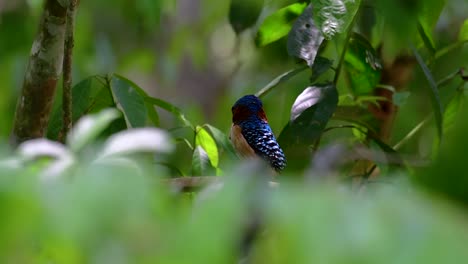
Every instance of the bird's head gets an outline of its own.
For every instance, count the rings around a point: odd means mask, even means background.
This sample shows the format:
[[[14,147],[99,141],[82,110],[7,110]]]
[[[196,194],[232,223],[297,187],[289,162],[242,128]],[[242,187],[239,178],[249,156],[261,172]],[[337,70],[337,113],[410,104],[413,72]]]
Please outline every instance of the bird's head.
[[[267,122],[267,118],[263,109],[263,105],[260,99],[254,95],[246,95],[241,98],[236,102],[232,108],[233,122],[236,124],[243,121],[251,119],[259,119]]]

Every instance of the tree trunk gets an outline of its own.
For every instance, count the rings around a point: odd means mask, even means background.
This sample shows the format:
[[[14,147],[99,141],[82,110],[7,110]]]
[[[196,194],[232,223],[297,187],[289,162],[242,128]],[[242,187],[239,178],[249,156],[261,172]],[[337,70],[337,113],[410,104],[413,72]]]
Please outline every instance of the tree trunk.
[[[12,135],[10,140],[11,144],[15,146],[29,139],[43,137],[46,131],[53,102],[57,81],[62,71],[65,32],[66,26],[66,17],[68,4],[69,0],[46,0],[38,34],[32,46],[29,62],[25,75],[21,94],[17,103]]]

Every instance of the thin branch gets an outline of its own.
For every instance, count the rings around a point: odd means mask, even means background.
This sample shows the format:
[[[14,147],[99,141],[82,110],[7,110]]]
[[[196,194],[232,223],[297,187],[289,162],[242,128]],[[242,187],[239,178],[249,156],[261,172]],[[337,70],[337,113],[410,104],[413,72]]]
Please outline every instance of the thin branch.
[[[74,38],[75,16],[76,12],[77,0],[71,0],[67,13],[66,35],[64,48],[63,71],[63,92],[62,96],[63,124],[62,131],[60,134],[59,138],[62,143],[65,139],[72,126],[72,59],[74,43]]]

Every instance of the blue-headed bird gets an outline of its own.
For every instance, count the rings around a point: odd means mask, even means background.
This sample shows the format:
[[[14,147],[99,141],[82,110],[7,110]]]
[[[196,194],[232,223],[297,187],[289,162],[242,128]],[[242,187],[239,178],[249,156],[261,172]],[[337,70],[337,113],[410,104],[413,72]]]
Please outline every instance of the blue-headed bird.
[[[286,164],[286,159],[282,149],[280,147],[269,125],[261,100],[254,95],[246,95],[237,101],[232,108],[232,125],[230,135],[231,141],[239,156],[244,157],[259,157],[266,161],[275,171],[279,172],[285,168]]]

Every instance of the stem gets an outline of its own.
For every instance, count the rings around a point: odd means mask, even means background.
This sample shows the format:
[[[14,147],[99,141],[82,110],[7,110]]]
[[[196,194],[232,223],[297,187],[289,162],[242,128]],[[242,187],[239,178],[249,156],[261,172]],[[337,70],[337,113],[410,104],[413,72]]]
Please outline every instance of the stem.
[[[67,13],[66,35],[64,48],[63,71],[63,89],[62,100],[63,120],[63,124],[62,131],[59,136],[59,140],[63,142],[65,139],[72,126],[72,58],[74,43],[74,35],[75,15],[76,13],[75,8],[77,4],[77,0],[71,0]]]
[[[348,47],[349,41],[353,32],[352,30],[356,20],[357,14],[356,12],[349,26],[348,32],[347,32],[343,49],[337,66],[336,71],[333,82],[335,85],[336,86],[338,81],[342,66],[344,62],[346,52]]]

